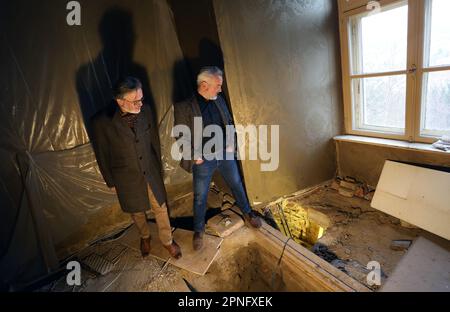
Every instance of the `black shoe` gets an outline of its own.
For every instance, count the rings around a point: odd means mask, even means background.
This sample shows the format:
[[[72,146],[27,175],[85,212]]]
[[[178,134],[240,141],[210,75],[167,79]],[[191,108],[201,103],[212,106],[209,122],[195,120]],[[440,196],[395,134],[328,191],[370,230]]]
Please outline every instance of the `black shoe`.
[[[201,232],[195,232],[193,238],[193,249],[196,251],[200,250],[203,246],[203,233]]]
[[[262,225],[262,221],[260,217],[256,215],[256,213],[252,210],[250,213],[246,214],[244,212],[244,218],[247,222],[251,224],[252,227],[256,228],[260,228]]]

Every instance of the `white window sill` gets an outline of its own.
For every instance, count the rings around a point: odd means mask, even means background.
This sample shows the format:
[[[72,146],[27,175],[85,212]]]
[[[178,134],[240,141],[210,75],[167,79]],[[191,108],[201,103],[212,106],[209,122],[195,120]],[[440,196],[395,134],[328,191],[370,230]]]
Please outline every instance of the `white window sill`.
[[[334,137],[334,141],[349,142],[386,147],[398,148],[408,150],[427,152],[437,153],[443,155],[450,155],[450,151],[446,152],[432,147],[432,144],[418,143],[412,143],[404,141],[397,140],[376,138],[359,136],[351,135],[342,135]]]

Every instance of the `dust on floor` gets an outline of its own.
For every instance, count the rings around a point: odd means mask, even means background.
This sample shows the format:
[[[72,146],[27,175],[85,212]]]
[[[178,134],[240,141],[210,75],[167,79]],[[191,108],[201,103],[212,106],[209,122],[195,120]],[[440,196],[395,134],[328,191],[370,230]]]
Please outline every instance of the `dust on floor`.
[[[111,259],[114,250],[121,248],[125,250],[115,264],[113,260],[109,261],[114,264],[114,268],[104,276],[82,265],[81,286],[68,286],[66,282],[66,275],[40,289],[39,291],[70,292],[103,292],[130,291],[134,292],[159,291],[167,292],[200,291],[266,291],[270,289],[258,277],[257,271],[258,265],[258,254],[255,248],[247,248],[254,238],[253,230],[245,227],[225,239],[221,246],[218,256],[206,274],[202,276],[183,270],[152,257],[142,258],[138,251],[121,244],[115,240],[98,243],[85,250],[77,256],[81,259],[90,254],[96,254],[105,259]]]
[[[352,277],[373,290],[377,290],[378,286],[370,286],[367,281],[367,274],[371,271],[367,269],[367,264],[372,261],[376,261],[381,265],[382,283],[391,275],[395,267],[407,250],[400,251],[390,249],[392,240],[414,240],[417,236],[422,235],[424,231],[416,228],[406,228],[401,225],[400,220],[370,207],[370,202],[364,199],[356,197],[350,198],[342,196],[335,190],[329,187],[322,187],[311,193],[289,200],[297,204],[304,209],[312,209],[324,214],[328,217],[330,224],[323,235],[312,248],[312,251]]]
[[[59,279],[40,289],[42,291],[181,291],[270,291],[280,289],[269,284],[267,278],[261,278],[261,274],[271,274],[260,269],[261,259],[255,243],[255,230],[244,227],[224,239],[218,255],[206,274],[202,276],[182,270],[151,257],[142,259],[138,251],[125,245],[126,249],[115,263],[111,272],[101,275],[82,267],[82,286],[67,286],[65,275]],[[323,187],[304,195],[288,199],[306,209],[311,209],[326,215],[330,222],[320,239],[311,248],[313,252],[361,283],[368,286],[367,275],[369,271],[366,267],[369,262],[376,261],[380,263],[382,272],[382,284],[392,273],[395,267],[406,252],[390,249],[392,240],[413,240],[420,235],[429,237],[430,234],[417,228],[413,229],[403,227],[398,220],[370,207],[370,202],[360,198],[348,198],[341,195],[336,191],[328,187]],[[112,251],[125,247],[115,240],[98,243],[84,251],[84,255],[94,252],[107,258]],[[370,289],[378,290],[376,286]]]

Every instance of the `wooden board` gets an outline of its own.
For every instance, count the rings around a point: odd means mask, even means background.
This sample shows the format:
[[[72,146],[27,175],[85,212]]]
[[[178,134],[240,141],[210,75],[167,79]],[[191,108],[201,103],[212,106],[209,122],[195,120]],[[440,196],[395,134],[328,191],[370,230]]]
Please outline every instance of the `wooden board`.
[[[371,205],[374,208],[447,239],[450,239],[450,173],[443,172],[404,164],[390,161],[386,161],[373,199]]]
[[[419,237],[410,248],[408,252],[400,261],[380,291],[387,292],[450,292],[450,253],[445,249],[422,237]]]
[[[218,237],[208,235],[204,235],[204,246],[200,251],[196,252],[193,250],[192,243],[193,232],[181,229],[176,229],[173,233],[173,238],[181,248],[183,256],[178,260],[171,258],[168,252],[163,246],[159,239],[157,231],[157,226],[153,223],[149,223],[152,240],[151,241],[151,248],[150,255],[165,262],[167,261],[171,264],[185,270],[201,275],[205,274],[216,257],[223,239]],[[136,227],[132,226],[124,236],[119,239],[119,242],[140,252],[140,238]]]
[[[203,248],[199,251],[194,251],[192,244],[193,232],[181,229],[176,229],[173,235],[174,239],[180,246],[182,250],[183,256],[182,258],[177,260],[172,258],[168,262],[178,267],[199,275],[204,275],[207,271],[214,260],[217,257],[223,238],[221,238],[205,234],[203,238]]]
[[[257,233],[259,250],[269,263],[271,259],[274,268],[278,266],[278,262],[285,244],[287,244],[280,265],[281,271],[284,271],[284,281],[288,286],[289,291],[322,291],[345,292],[371,292],[368,288],[339,270],[307,249],[298,244],[294,241],[290,240],[278,231],[263,223],[262,228]]]

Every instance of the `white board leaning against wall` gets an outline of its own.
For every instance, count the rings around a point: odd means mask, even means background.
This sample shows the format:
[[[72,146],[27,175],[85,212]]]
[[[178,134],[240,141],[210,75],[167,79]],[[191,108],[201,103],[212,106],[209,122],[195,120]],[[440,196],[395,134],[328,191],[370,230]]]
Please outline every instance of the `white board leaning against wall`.
[[[444,238],[450,239],[450,173],[389,161],[386,161],[373,199],[371,205],[372,207]]]

